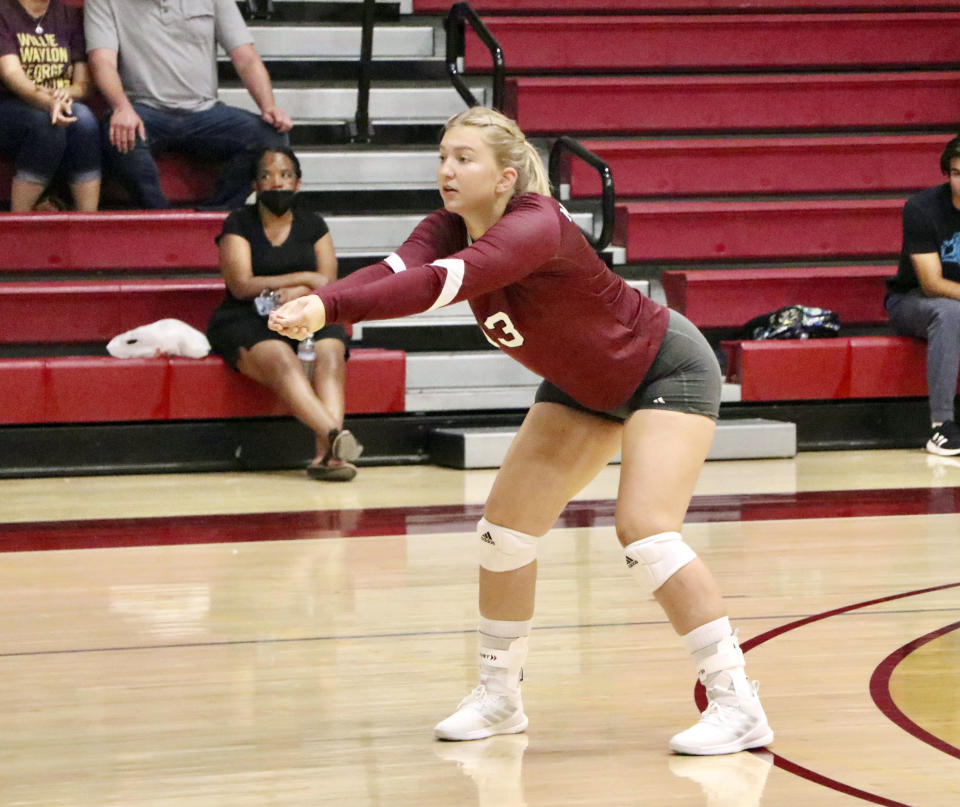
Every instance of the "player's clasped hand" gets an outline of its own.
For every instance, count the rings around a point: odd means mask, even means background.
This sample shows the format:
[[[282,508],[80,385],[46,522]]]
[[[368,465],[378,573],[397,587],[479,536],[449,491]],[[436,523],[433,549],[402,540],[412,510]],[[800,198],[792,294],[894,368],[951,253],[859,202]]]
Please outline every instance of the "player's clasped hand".
[[[325,310],[322,302],[316,294],[308,294],[284,304],[273,310],[269,315],[268,324],[271,329],[289,338],[302,340],[326,325]]]

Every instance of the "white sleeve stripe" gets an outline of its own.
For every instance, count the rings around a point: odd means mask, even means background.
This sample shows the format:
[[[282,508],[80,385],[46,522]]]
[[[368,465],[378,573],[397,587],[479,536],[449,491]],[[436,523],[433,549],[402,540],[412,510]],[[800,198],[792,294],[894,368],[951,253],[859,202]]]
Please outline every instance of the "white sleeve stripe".
[[[407,268],[401,257],[396,253],[390,253],[384,260],[394,273],[398,273],[403,271]]]
[[[464,261],[460,259],[441,259],[432,262],[430,265],[438,266],[446,270],[446,277],[443,288],[439,296],[429,310],[433,310],[449,304],[456,296],[462,286],[465,269]]]

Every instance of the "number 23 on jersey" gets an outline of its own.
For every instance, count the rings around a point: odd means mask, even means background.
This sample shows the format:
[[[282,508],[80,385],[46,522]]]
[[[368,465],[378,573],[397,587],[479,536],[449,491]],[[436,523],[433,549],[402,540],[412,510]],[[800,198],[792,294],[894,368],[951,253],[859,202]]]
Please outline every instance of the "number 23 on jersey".
[[[515,327],[507,314],[503,312],[498,312],[486,318],[483,323],[483,332],[488,341],[496,347],[515,348],[523,344],[524,338]]]

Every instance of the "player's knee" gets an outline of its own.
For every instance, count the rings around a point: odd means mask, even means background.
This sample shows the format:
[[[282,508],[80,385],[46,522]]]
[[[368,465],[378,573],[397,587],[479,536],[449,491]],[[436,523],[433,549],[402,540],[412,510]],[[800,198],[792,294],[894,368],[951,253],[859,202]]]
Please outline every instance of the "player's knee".
[[[653,592],[660,588],[678,571],[696,558],[694,550],[685,543],[679,532],[661,532],[640,540],[634,541],[625,547],[626,562],[628,567],[645,590]]]
[[[615,531],[621,546],[625,548],[640,539],[636,536],[652,536],[677,530],[676,519],[666,516],[660,517],[658,513],[651,512],[652,507],[643,507],[634,509],[640,512],[631,513],[623,512],[632,508],[618,508],[615,520]]]
[[[480,545],[480,553],[479,562],[481,567],[492,572],[503,572],[510,571],[523,567],[536,560],[536,536],[530,535],[493,524],[485,518],[481,518],[477,526]]]

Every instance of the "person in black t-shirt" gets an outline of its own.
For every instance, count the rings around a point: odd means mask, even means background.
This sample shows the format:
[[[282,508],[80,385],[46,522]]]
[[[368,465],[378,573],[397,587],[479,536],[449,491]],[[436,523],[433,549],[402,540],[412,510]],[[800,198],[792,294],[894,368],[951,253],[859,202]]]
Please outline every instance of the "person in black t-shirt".
[[[960,428],[955,421],[954,406],[960,370],[960,135],[947,143],[939,163],[949,182],[924,190],[908,199],[903,209],[903,242],[897,274],[887,282],[888,288],[885,305],[890,321],[899,334],[927,340],[927,375],[931,430],[926,446],[928,452],[944,456],[960,455]]]
[[[355,461],[363,449],[349,431],[343,429],[345,372],[348,338],[344,326],[333,324],[314,333],[315,355],[309,380],[297,355],[298,342],[271,331],[267,325],[264,295],[268,304],[288,302],[337,279],[337,261],[328,227],[319,215],[293,205],[300,186],[301,168],[295,153],[285,147],[265,149],[256,160],[253,186],[257,196],[256,203],[231,212],[218,239],[220,269],[226,283],[226,297],[212,315],[206,332],[213,350],[236,370],[273,390],[290,408],[295,416],[316,433],[316,456],[306,469],[311,478],[332,481],[348,481],[356,475]]]

